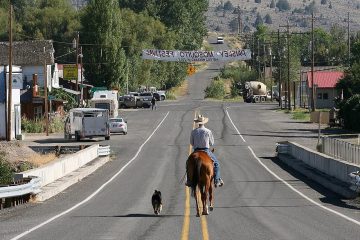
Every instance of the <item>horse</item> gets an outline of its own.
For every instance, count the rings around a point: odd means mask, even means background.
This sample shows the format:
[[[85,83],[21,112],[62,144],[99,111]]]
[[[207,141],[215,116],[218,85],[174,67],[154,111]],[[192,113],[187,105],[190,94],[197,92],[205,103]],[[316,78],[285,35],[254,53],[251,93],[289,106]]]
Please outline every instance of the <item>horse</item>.
[[[203,208],[202,215],[209,215],[209,208],[207,204],[207,197],[209,196],[210,207],[210,211],[213,211],[213,179],[214,177],[213,162],[209,156],[205,151],[196,151],[190,154],[187,161],[187,170],[192,183],[191,189],[196,202],[197,217],[200,217],[199,205],[197,195],[197,188],[198,188],[201,196],[202,204]]]

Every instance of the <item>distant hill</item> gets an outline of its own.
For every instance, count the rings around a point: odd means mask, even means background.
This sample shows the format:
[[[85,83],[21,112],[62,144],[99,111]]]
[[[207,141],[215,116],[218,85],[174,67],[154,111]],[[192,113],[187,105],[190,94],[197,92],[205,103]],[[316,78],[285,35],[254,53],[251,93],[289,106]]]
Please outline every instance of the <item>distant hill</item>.
[[[302,31],[306,31],[310,29],[311,25],[311,11],[314,10],[316,19],[314,24],[315,28],[322,28],[329,30],[332,25],[336,24],[343,27],[347,27],[347,14],[350,13],[350,28],[352,32],[360,31],[360,0],[271,0],[231,0],[227,1],[215,0],[209,0],[209,9],[207,13],[207,24],[209,31],[224,33],[237,33],[237,25],[238,8],[239,6],[243,26],[245,31],[255,31],[255,21],[263,21],[270,29],[278,31],[280,25],[284,25],[289,21],[290,25],[295,26],[292,30]],[[277,5],[281,1],[280,6],[283,7],[283,1],[287,1],[290,6],[290,10],[280,12],[279,7],[273,7]],[[266,19],[270,24],[265,23]]]

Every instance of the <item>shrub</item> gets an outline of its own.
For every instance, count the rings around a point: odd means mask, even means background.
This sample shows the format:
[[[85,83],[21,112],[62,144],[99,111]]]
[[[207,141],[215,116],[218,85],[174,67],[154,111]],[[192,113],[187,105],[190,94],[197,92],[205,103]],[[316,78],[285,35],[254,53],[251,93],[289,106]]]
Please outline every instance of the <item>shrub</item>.
[[[225,89],[224,82],[220,79],[214,79],[210,85],[205,89],[205,97],[209,98],[222,99],[224,98],[225,94]]]
[[[25,117],[23,117],[21,121],[21,129],[26,133],[40,133],[44,132],[44,123],[42,120],[38,119],[32,120],[28,119]]]
[[[49,124],[49,132],[51,133],[55,133],[62,132],[64,129],[64,122],[63,118],[57,116],[57,117],[52,118]]]
[[[0,152],[0,184],[7,184],[11,182],[12,180],[12,171],[10,163],[6,161],[6,156],[5,152]]]
[[[360,116],[360,94],[356,94],[351,97],[343,104],[341,105],[339,115],[343,118],[345,127],[346,128],[351,130],[360,131],[360,126],[359,122]]]

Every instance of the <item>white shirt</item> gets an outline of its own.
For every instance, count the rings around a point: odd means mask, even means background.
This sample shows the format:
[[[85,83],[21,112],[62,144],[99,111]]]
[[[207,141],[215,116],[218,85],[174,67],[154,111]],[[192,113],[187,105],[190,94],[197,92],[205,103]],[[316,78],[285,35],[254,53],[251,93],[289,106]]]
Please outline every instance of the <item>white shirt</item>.
[[[212,132],[204,126],[202,124],[202,126],[195,129],[191,132],[190,140],[190,144],[192,145],[194,149],[199,148],[210,148],[210,146],[213,146],[214,142],[214,138]]]

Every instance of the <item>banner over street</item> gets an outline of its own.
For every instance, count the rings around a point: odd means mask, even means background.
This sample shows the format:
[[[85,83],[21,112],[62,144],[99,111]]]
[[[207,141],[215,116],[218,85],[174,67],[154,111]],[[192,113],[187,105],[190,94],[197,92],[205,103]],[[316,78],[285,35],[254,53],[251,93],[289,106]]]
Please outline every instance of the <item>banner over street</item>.
[[[247,60],[251,59],[251,53],[250,49],[239,49],[229,50],[207,51],[191,51],[169,50],[144,49],[142,52],[142,59],[165,61],[169,61],[190,62],[205,62],[228,61]]]

